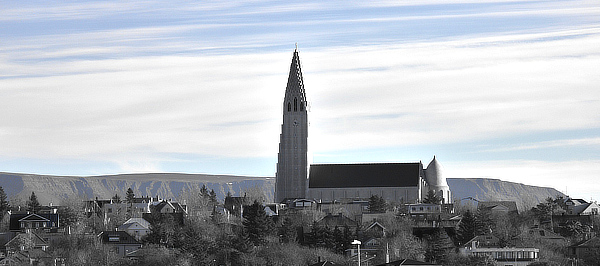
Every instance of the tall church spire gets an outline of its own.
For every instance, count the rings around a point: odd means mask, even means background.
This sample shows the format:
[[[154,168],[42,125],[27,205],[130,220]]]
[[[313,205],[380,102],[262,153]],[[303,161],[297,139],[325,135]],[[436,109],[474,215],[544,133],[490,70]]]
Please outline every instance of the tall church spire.
[[[308,126],[306,104],[306,99],[299,57],[297,47],[293,54],[283,105],[283,120],[280,138],[279,150],[277,167],[275,193],[275,201],[280,202],[286,199],[305,198],[307,186],[307,142]]]

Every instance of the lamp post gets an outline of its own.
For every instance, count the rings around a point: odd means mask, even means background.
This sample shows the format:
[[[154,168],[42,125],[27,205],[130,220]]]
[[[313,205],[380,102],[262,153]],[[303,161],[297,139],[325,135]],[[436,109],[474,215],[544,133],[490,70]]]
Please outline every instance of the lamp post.
[[[362,265],[361,264],[361,258],[360,249],[361,241],[357,240],[355,240],[350,244],[357,245],[358,253],[358,266]]]

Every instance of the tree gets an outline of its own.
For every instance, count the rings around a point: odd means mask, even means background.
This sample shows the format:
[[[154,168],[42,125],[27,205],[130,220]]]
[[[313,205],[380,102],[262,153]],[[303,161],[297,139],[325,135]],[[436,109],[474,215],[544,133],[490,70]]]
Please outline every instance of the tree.
[[[214,190],[215,189],[211,189],[211,191],[209,195],[209,203],[213,206],[217,205],[218,201],[217,200],[217,196]]]
[[[286,216],[283,220],[281,227],[279,229],[279,233],[281,242],[286,243],[296,243],[298,240],[298,233],[297,227],[299,226],[296,221],[289,216]]]
[[[458,226],[457,234],[458,238],[458,244],[461,245],[465,244],[467,242],[476,236],[477,226],[477,222],[474,215],[469,211],[471,210],[467,210],[462,216],[462,218]]]
[[[425,257],[426,261],[432,262],[440,264],[445,263],[449,253],[452,249],[453,245],[449,237],[444,229],[438,227],[433,234],[427,237],[427,247],[425,251]]]
[[[491,217],[492,215],[490,210],[486,208],[479,208],[475,214],[476,224],[476,230],[475,235],[483,235],[491,233],[493,228],[494,222]]]
[[[10,208],[10,205],[7,199],[7,196],[2,186],[0,186],[0,221],[2,221],[5,215]]]
[[[443,199],[438,195],[437,195],[435,191],[431,190],[430,189],[426,197],[423,201],[423,203],[432,204],[439,204],[441,203]]]
[[[37,197],[33,191],[31,194],[31,195],[26,204],[27,204],[27,210],[35,213],[36,212],[41,208],[41,205],[38,200]]]
[[[115,194],[112,198],[113,203],[120,203],[122,202],[120,196],[117,194]]]
[[[134,203],[135,195],[132,189],[130,188],[129,187],[126,193],[126,199],[127,203],[131,204]]]
[[[268,217],[265,211],[263,206],[258,201],[254,201],[252,205],[246,207],[243,212],[243,225],[245,229],[248,233],[249,238],[256,247],[266,242],[266,237],[272,233],[273,229],[273,222],[270,217]]]
[[[385,199],[384,199],[378,195],[372,195],[369,199],[369,204],[368,208],[369,212],[374,213],[382,213],[386,212],[387,206]]]

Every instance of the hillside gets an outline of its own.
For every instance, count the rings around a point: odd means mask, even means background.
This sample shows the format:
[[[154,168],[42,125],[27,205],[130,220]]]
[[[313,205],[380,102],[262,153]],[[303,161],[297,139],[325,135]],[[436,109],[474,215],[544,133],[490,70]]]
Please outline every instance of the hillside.
[[[467,178],[463,179],[457,178],[448,178],[447,182],[451,190],[455,200],[460,200],[469,197],[479,201],[516,201],[519,211],[527,210],[548,198],[548,197],[565,196],[564,194],[553,188],[545,187],[540,187],[527,185],[495,179],[475,178]],[[468,204],[469,200],[463,200],[462,205]]]
[[[128,188],[132,188],[136,196],[155,196],[159,195],[163,198],[177,198],[183,191],[198,191],[204,185],[216,192],[218,198],[222,200],[228,192],[235,196],[243,194],[246,190],[257,187],[263,190],[267,199],[272,199],[274,192],[274,178],[197,174],[162,173],[140,174],[128,174],[84,177],[66,176],[58,176],[6,173],[0,173],[0,183],[11,200],[15,199],[26,200],[33,190],[42,204],[54,203],[59,204],[64,198],[76,198],[91,199],[96,197],[101,198],[109,198],[117,194],[124,197]]]
[[[241,195],[249,189],[257,188],[263,191],[268,200],[273,200],[275,182],[274,178],[220,175],[165,173],[112,175],[84,177],[39,175],[10,173],[0,173],[0,183],[11,200],[19,199],[24,201],[34,191],[42,204],[54,203],[59,205],[64,198],[76,198],[91,199],[95,197],[102,198],[109,198],[116,194],[124,197],[126,190],[131,187],[137,196],[149,195],[154,196],[159,195],[163,198],[177,198],[183,191],[198,191],[204,184],[210,189],[214,189],[220,201],[229,193],[235,196]],[[492,200],[515,200],[520,210],[528,209],[547,198],[563,194],[552,188],[540,187],[526,185],[494,179],[447,179],[455,200],[471,197],[479,201]],[[467,203],[463,199],[463,204]]]

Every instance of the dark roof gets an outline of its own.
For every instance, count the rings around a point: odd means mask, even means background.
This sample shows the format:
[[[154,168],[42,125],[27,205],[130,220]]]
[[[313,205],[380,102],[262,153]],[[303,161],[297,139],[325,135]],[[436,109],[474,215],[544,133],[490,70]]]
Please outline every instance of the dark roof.
[[[417,187],[423,171],[421,163],[372,163],[370,164],[319,164],[310,166],[309,183],[309,188],[333,188],[356,187]]]
[[[103,243],[108,244],[140,244],[136,239],[127,233],[123,231],[102,231],[98,236]],[[111,238],[115,238],[115,240],[117,236],[118,238],[119,239],[115,241],[111,241]]]
[[[27,213],[13,213],[10,215],[9,226],[9,230],[19,230],[21,229],[20,224],[20,220],[29,216],[33,214]],[[30,218],[38,216],[46,219],[55,224],[53,225],[59,226],[59,214],[41,213],[37,213],[39,214],[34,214],[35,216],[30,217]]]
[[[497,206],[503,206],[507,208],[509,212],[518,212],[517,206],[515,201],[482,201],[478,203],[478,208],[486,208],[491,209]]]
[[[346,227],[344,226],[354,227],[359,226],[357,222],[347,217],[342,214],[332,215],[334,214],[328,214],[328,215],[324,217],[316,223],[322,226],[327,226],[332,229],[336,227]]]

